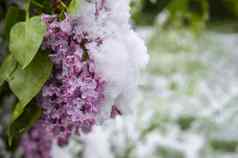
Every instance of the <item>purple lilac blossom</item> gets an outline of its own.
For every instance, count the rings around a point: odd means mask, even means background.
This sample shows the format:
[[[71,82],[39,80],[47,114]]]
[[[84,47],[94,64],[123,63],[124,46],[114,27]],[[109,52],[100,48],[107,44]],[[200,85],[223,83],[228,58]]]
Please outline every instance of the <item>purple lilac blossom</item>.
[[[104,93],[105,81],[95,70],[95,63],[91,57],[91,53],[95,53],[87,50],[85,45],[93,41],[100,45],[101,41],[100,38],[94,39],[89,39],[87,32],[79,31],[76,28],[78,24],[78,19],[66,15],[66,18],[62,21],[57,20],[56,16],[43,15],[43,19],[48,28],[43,44],[43,48],[49,50],[50,52],[49,56],[54,65],[53,72],[50,78],[42,90],[40,95],[38,97],[38,102],[41,106],[43,110],[43,114],[38,122],[22,139],[22,145],[26,158],[50,158],[50,152],[52,144],[55,140],[60,145],[67,145],[69,138],[72,134],[79,134],[82,132],[89,132],[94,124],[96,123],[96,116],[99,111],[104,99]],[[112,112],[114,117],[116,113],[120,113],[115,108]]]

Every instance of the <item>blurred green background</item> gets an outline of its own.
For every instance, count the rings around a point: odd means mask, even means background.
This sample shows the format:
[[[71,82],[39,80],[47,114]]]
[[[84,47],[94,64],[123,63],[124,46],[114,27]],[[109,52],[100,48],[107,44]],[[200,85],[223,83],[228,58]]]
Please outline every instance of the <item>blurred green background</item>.
[[[199,137],[203,144],[200,149],[193,150],[191,146],[199,146],[197,142],[187,144],[184,148],[178,149],[174,146],[161,144],[155,147],[157,152],[154,157],[169,158],[234,158],[238,157],[238,136],[237,132],[238,126],[237,106],[238,102],[238,66],[237,62],[238,56],[238,0],[140,0],[132,2],[133,23],[137,26],[139,34],[146,40],[151,59],[146,73],[142,88],[144,99],[141,111],[146,111],[148,105],[154,108],[156,115],[150,120],[158,125],[147,134],[156,132],[167,140],[172,140],[175,144],[179,141],[168,136],[175,131],[176,139],[181,139],[185,142],[194,141],[189,135],[191,134]],[[155,122],[153,118],[164,118]],[[194,154],[188,155],[191,150]],[[153,153],[149,156],[153,157]]]
[[[176,145],[168,146],[161,144],[154,146],[156,153],[151,153],[146,157],[173,158],[238,158],[238,152],[238,69],[238,0],[131,0],[132,25],[139,34],[146,42],[151,59],[147,69],[141,82],[142,100],[138,110],[141,115],[138,120],[148,113],[153,113],[153,116],[149,122],[148,128],[145,127],[143,135],[149,135],[155,132],[166,140],[171,140],[174,144],[179,143],[186,145],[178,149]],[[0,63],[8,50],[8,34],[10,29],[15,23],[24,19],[21,0],[0,0]],[[0,137],[5,138],[5,132],[11,107],[7,106],[10,102],[14,102],[15,98],[10,94],[7,84],[0,88]],[[31,10],[32,14],[37,14],[43,11],[51,12],[58,12],[53,10],[49,0],[34,0]],[[0,157],[12,157],[11,153],[7,151],[7,147],[0,140]],[[177,136],[173,138],[169,134],[174,130]],[[198,138],[202,140],[202,145],[195,141]],[[194,155],[188,155],[189,151],[193,151]],[[199,147],[194,150],[193,146]],[[125,158],[131,157],[127,155]]]
[[[202,21],[207,24],[212,24],[221,23],[225,24],[229,23],[236,24],[238,16],[238,0],[132,0],[132,7],[133,19],[136,25],[153,25],[155,21],[158,16],[158,14],[166,10],[170,13],[170,20],[169,18],[170,23],[174,23],[179,20],[180,22],[180,27],[183,26],[195,25],[197,23],[201,23]]]

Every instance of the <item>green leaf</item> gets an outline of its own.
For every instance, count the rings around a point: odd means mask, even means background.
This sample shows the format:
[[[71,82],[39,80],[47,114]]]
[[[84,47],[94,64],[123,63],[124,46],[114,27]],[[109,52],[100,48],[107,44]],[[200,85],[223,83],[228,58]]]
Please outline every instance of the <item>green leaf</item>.
[[[10,84],[10,89],[12,90],[19,100],[19,102],[15,108],[13,112],[12,119],[12,121],[16,120],[23,112],[26,106],[39,92],[45,83],[48,79],[51,73],[52,67],[52,65],[48,58],[47,54],[43,53],[44,52],[39,52],[35,58],[31,63],[26,69],[22,69],[19,65],[17,68],[12,74],[8,80],[9,86]]]
[[[25,13],[24,11],[19,9],[18,7],[14,6],[10,6],[8,9],[5,19],[5,25],[4,27],[5,31],[4,31],[6,39],[10,38],[9,37],[9,34],[11,29],[13,25],[20,21],[23,21],[25,17]]]
[[[27,23],[25,22],[21,22],[14,25],[10,33],[10,50],[13,54],[17,61],[19,62],[23,69],[27,66],[28,66],[35,56],[42,43],[43,37],[46,31],[46,27],[44,23],[42,21],[40,16],[38,16],[31,18]]]
[[[74,16],[75,15],[76,15],[80,7],[80,0],[72,0],[69,5],[68,8],[68,12],[69,14]]]
[[[17,64],[12,54],[11,54],[7,56],[3,62],[0,68],[0,86],[2,86],[2,84],[3,84],[5,80],[7,80],[12,73],[16,68]]]
[[[13,140],[17,139],[19,137],[25,132],[31,128],[34,124],[40,117],[42,112],[40,107],[33,104],[29,104],[26,108],[23,114],[16,120],[10,123],[9,127],[8,128],[7,135],[8,133],[8,142],[9,146],[12,146]]]

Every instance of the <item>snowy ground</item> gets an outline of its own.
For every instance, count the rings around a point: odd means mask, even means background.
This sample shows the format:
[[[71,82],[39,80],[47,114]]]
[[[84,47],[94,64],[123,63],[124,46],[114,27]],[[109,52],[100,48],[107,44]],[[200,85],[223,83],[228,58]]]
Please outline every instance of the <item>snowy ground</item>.
[[[161,146],[166,146],[175,150],[181,150],[187,158],[216,158],[220,157],[225,158],[229,158],[238,157],[238,132],[238,118],[237,114],[238,110],[237,104],[238,100],[238,77],[237,60],[238,54],[237,50],[238,38],[237,34],[224,34],[211,32],[207,32],[198,39],[195,38],[186,32],[175,32],[171,31],[153,35],[150,45],[151,51],[151,62],[149,66],[149,72],[146,74],[144,91],[145,101],[144,105],[148,108],[147,104],[149,100],[152,105],[159,109],[157,114],[166,119],[159,124],[166,126],[166,137],[161,137],[167,141],[171,141],[168,146],[161,143]],[[161,156],[166,158],[172,156]]]

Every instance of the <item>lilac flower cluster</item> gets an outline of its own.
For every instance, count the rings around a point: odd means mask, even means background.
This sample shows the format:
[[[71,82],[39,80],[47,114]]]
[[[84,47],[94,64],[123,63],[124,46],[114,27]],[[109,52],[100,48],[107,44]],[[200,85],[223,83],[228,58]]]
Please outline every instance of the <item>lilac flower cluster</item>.
[[[78,19],[66,15],[66,18],[62,21],[58,21],[56,17],[45,15],[43,19],[47,25],[48,30],[43,43],[43,48],[47,49],[51,52],[49,56],[54,65],[52,76],[43,88],[41,93],[38,98],[39,105],[41,105],[43,112],[40,121],[22,138],[22,144],[26,158],[50,158],[50,152],[53,141],[57,141],[58,145],[63,145],[67,144],[69,137],[73,134],[79,134],[82,132],[89,132],[91,128],[96,122],[96,117],[105,98],[104,95],[105,81],[95,70],[95,64],[91,56],[93,52],[88,52],[86,45],[93,41],[99,45],[101,42],[100,38],[92,39],[88,37],[87,33],[77,29],[77,25],[79,24]],[[117,111],[114,108],[113,111]]]

